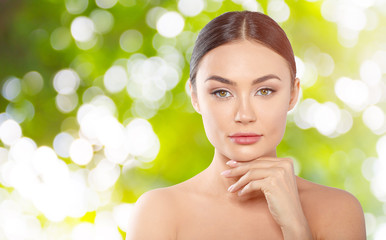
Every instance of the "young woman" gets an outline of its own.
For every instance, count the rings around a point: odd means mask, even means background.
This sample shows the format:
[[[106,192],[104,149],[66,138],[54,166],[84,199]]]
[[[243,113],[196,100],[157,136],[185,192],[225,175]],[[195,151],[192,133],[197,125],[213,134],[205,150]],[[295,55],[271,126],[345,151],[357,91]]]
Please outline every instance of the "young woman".
[[[209,167],[189,180],[174,186],[153,190],[141,195],[136,204],[134,217],[127,232],[127,240],[141,239],[148,240],[178,239],[185,240],[220,240],[294,239],[362,240],[366,238],[363,212],[360,204],[355,197],[345,191],[316,184],[295,176],[292,159],[277,157],[276,148],[282,139],[285,131],[287,112],[295,106],[298,98],[299,88],[293,51],[286,35],[279,25],[266,15],[256,12],[243,11],[224,13],[207,24],[198,35],[191,59],[190,88],[193,107],[202,117],[206,135],[215,149],[213,160]]]

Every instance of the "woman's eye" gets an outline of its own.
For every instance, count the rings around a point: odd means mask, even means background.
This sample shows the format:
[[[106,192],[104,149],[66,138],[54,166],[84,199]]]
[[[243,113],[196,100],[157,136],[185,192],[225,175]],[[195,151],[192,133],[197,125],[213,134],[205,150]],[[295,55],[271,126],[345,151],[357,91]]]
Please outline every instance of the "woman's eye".
[[[268,89],[260,89],[257,93],[257,95],[265,96],[270,95],[273,91],[274,90]]]
[[[212,93],[213,94],[221,98],[225,98],[230,96],[230,93],[228,91],[224,90],[219,90]]]

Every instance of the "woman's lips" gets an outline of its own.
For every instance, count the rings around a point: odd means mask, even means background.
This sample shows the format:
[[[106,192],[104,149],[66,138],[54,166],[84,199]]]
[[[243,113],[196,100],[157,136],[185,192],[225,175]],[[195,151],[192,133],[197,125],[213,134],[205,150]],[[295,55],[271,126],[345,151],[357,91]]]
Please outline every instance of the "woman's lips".
[[[236,133],[238,134],[234,134],[230,136],[229,136],[232,141],[238,144],[241,144],[246,145],[255,143],[261,139],[262,135],[260,135],[252,133]]]

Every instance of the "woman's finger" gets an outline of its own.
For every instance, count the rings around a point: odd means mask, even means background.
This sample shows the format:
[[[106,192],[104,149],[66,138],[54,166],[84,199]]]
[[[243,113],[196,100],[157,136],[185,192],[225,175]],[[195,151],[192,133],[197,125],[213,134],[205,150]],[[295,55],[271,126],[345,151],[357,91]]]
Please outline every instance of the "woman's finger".
[[[280,159],[274,158],[259,158],[252,161],[245,162],[233,160],[229,160],[226,164],[231,167],[246,166],[260,165],[263,167],[269,167],[281,161]]]
[[[258,158],[252,161],[245,162],[232,160],[229,160],[226,164],[231,167],[248,166],[250,166],[250,168],[256,167],[271,167],[277,164],[281,164],[286,165],[289,167],[293,167],[293,160],[290,158],[277,158],[265,157],[261,157],[263,158]]]
[[[266,179],[256,180],[251,181],[246,185],[239,191],[238,192],[238,196],[242,196],[242,195],[246,194],[260,190],[265,194],[264,186],[266,185],[267,178],[264,178]]]
[[[236,177],[241,176],[245,174],[251,169],[255,168],[256,169],[262,169],[274,167],[278,162],[264,162],[253,164],[246,164],[244,163],[242,164],[238,162],[237,165],[233,165],[231,169],[226,170],[221,173],[223,175],[226,177]]]
[[[247,185],[251,182],[256,180],[260,180],[268,178],[275,179],[279,182],[282,183],[288,183],[289,180],[290,182],[290,178],[287,178],[291,175],[285,168],[279,167],[272,167],[274,168],[255,169],[251,169],[245,174],[235,183],[228,188],[229,193],[230,192],[236,192],[240,189]]]
[[[230,178],[233,177],[237,177],[241,176],[245,174],[252,169],[264,169],[276,167],[281,167],[288,170],[289,171],[293,172],[293,165],[291,161],[284,159],[280,160],[273,161],[269,160],[254,160],[256,161],[246,163],[242,162],[233,162],[229,164],[232,168],[224,171],[221,174],[225,176]]]
[[[231,192],[236,192],[246,185],[250,182],[256,180],[260,180],[270,176],[271,169],[267,168],[259,168],[255,169],[250,169],[235,183],[228,188],[228,191]]]

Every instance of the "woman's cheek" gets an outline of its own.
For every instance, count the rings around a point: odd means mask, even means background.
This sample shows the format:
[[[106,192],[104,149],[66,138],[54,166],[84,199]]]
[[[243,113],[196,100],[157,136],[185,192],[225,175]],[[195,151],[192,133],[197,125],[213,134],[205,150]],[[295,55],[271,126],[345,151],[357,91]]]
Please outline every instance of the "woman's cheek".
[[[205,130],[208,138],[211,142],[211,138],[213,138],[213,135],[217,133],[219,131],[218,129],[224,120],[223,117],[227,112],[222,110],[222,108],[217,105],[213,104],[207,104],[204,109],[203,107],[201,113]]]
[[[282,139],[283,138],[286,126],[287,112],[288,107],[284,104],[272,104],[269,109],[266,110],[266,112],[263,125],[266,130],[269,131],[265,134],[271,135],[272,139],[273,138],[278,145]]]

